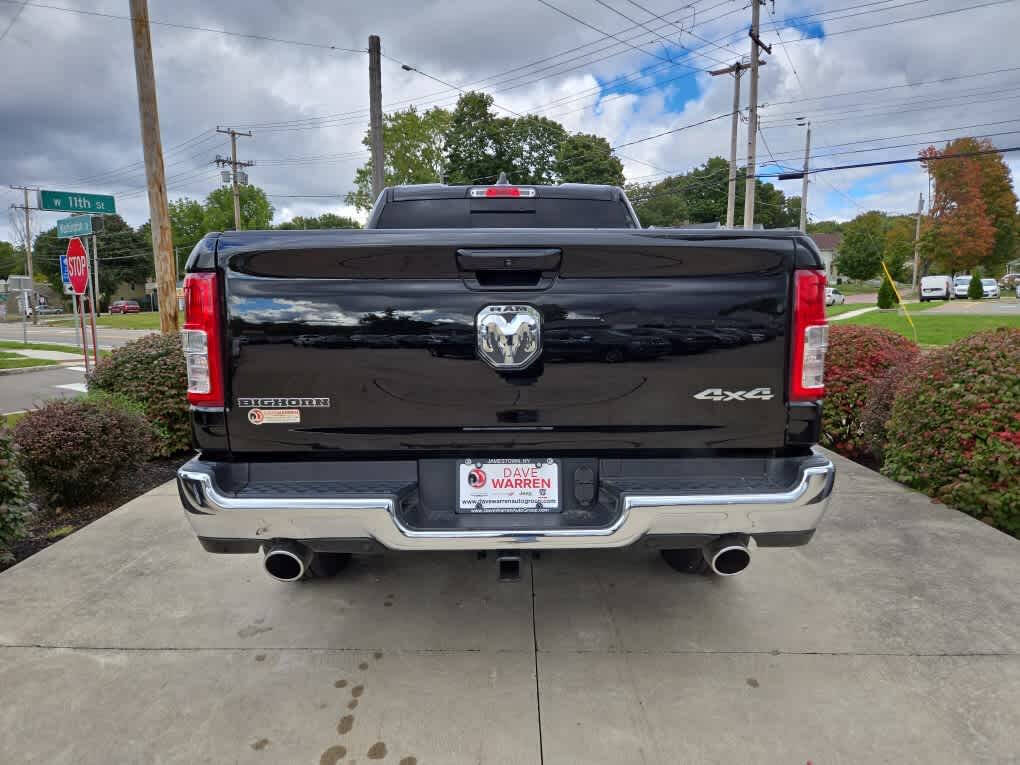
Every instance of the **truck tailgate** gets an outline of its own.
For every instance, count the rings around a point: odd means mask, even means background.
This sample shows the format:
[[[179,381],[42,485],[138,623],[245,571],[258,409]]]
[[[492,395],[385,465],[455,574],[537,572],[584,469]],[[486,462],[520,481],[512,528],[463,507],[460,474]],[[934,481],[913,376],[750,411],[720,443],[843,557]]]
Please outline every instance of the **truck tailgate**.
[[[218,245],[226,318],[227,420],[231,449],[234,453],[302,450],[351,454],[392,451],[455,454],[596,453],[600,451],[782,447],[785,435],[790,283],[795,253],[792,240],[677,231],[545,229],[431,230],[267,233],[264,237],[224,234]],[[534,309],[541,351],[524,369],[498,369],[480,358],[477,318],[489,305]]]

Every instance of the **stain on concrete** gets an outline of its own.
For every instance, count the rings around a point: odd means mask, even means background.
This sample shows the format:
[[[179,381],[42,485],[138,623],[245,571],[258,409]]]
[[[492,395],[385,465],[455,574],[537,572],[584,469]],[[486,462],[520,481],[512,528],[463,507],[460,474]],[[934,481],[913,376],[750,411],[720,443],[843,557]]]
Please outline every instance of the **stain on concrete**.
[[[343,688],[347,686],[348,682],[346,679],[340,679],[335,682],[334,685],[337,688]]]
[[[377,651],[373,653],[373,657],[376,661],[380,660],[383,656],[383,652],[379,651]]]
[[[358,668],[363,671],[368,669],[369,666],[367,662],[363,662],[359,664]]]
[[[358,704],[359,703],[357,699],[353,699],[347,705],[348,709],[353,710],[357,708]]]
[[[386,744],[380,741],[372,745],[368,751],[367,755],[370,760],[377,760],[384,759],[387,753]]]
[[[351,693],[352,697],[359,698],[363,694],[364,690],[364,685],[359,685],[352,688]]]
[[[417,760],[414,756],[409,756],[401,759],[398,765],[417,765]]]
[[[264,654],[258,654],[254,657],[256,662],[264,662],[268,655]]]
[[[758,688],[760,684],[758,680],[752,677],[746,678],[746,684],[752,688]]]
[[[345,747],[340,745],[335,745],[324,751],[320,758],[320,765],[337,765],[345,756],[347,751]]]
[[[263,620],[256,620],[256,624],[250,625],[238,631],[237,636],[243,639],[245,639],[256,636],[260,634],[268,632],[272,630],[272,627],[264,627],[256,626]]]
[[[392,607],[393,603],[389,601],[384,601],[383,605],[385,606],[383,607]]]
[[[354,715],[345,715],[340,720],[337,727],[338,734],[343,735],[347,734],[352,730],[354,721]]]
[[[251,744],[251,748],[256,751],[261,751],[267,748],[271,743],[269,739],[265,738],[261,738]]]

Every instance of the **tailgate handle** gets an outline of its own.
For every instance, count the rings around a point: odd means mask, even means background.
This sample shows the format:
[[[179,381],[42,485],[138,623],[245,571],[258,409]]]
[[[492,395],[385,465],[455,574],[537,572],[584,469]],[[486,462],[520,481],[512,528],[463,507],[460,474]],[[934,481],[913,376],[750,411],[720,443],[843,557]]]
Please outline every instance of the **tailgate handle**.
[[[528,271],[555,272],[559,270],[561,261],[561,250],[557,248],[546,248],[542,249],[457,249],[457,261],[459,269],[463,271]]]

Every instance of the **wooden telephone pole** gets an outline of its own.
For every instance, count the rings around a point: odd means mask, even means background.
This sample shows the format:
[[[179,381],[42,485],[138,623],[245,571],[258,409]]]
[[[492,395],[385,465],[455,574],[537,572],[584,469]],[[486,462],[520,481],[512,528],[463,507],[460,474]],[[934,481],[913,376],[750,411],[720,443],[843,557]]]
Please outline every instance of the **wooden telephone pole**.
[[[223,129],[217,127],[217,133],[229,134],[231,141],[231,159],[227,159],[217,156],[215,160],[217,165],[229,165],[231,169],[231,178],[233,197],[233,205],[235,225],[235,230],[242,230],[240,210],[239,179],[239,168],[254,166],[255,161],[238,161],[237,156],[237,136],[253,137],[251,131],[240,132],[231,128]]]
[[[747,230],[753,229],[756,182],[756,142],[758,127],[757,111],[759,68],[758,57],[760,48],[771,54],[771,48],[760,41],[759,33],[760,6],[764,0],[751,0],[752,14],[752,24],[749,32],[750,40],[750,78],[748,136],[748,148],[745,193],[744,222],[743,227]]]
[[[371,35],[368,42],[369,64],[371,152],[372,166],[372,197],[373,204],[384,188],[384,149],[382,121],[381,68],[380,63],[381,49],[380,38],[375,35]]]
[[[168,207],[163,154],[162,150],[147,4],[147,0],[129,0],[142,140],[150,211],[151,231],[158,295],[161,333],[177,332],[178,327],[177,292],[177,278]]]
[[[710,71],[711,76],[717,76],[725,74],[733,74],[734,80],[734,90],[731,120],[731,135],[729,169],[729,178],[727,204],[726,228],[734,227],[736,186],[737,180],[737,154],[740,101],[740,79],[743,71],[750,68],[749,64],[738,61],[731,66],[721,69]],[[758,65],[764,65],[766,61],[760,60]]]

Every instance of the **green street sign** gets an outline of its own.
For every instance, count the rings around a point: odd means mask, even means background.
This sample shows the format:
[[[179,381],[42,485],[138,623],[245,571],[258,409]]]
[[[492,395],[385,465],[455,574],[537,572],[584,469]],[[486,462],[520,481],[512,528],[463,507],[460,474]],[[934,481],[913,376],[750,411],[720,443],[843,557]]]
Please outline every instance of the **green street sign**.
[[[57,220],[57,238],[70,238],[89,235],[93,233],[92,222],[91,216],[87,215],[81,215]]]
[[[45,190],[40,190],[38,194],[38,208],[44,210],[67,212],[85,212],[95,214],[112,214],[116,212],[114,197],[107,195]]]

